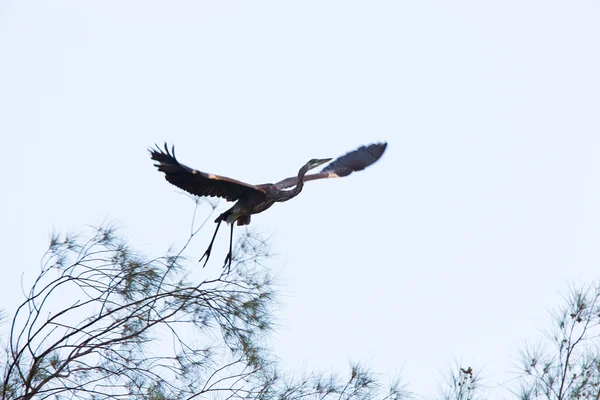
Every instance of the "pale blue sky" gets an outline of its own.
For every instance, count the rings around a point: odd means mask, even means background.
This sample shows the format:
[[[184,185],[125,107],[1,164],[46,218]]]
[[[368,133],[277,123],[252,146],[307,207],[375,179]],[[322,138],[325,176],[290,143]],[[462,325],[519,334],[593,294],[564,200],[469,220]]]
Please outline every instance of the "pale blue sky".
[[[277,258],[268,263],[282,286],[281,327],[273,338],[276,352],[288,366],[344,372],[349,359],[363,360],[382,373],[401,376],[420,394],[432,396],[442,374],[455,358],[481,368],[492,390],[499,396],[524,339],[536,339],[548,320],[546,308],[558,304],[569,283],[597,279],[600,267],[600,4],[596,1],[268,1],[234,2],[176,1],[28,2],[0,1],[0,129],[6,147],[3,156],[5,194],[2,198],[4,277],[0,291],[0,304],[11,310],[20,298],[19,282],[34,277],[51,230],[83,230],[82,225],[115,221],[135,245],[155,254],[182,243],[188,233],[193,203],[167,183],[151,164],[146,148],[155,142],[175,143],[179,160],[193,167],[254,183],[273,182],[294,174],[311,157],[336,157],[365,143],[388,140],[388,151],[376,166],[345,179],[310,183],[299,197],[253,218],[252,229],[270,235]],[[226,233],[221,233],[211,268],[217,268],[226,251]],[[212,233],[212,225],[193,245],[191,253],[201,255]]]

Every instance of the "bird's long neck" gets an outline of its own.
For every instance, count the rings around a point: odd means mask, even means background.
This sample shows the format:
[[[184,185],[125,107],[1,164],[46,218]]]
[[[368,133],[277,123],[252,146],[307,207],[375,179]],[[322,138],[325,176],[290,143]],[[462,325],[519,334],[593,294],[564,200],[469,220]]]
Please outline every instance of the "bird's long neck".
[[[303,179],[309,168],[309,165],[304,165],[299,171],[297,177],[296,185],[293,189],[281,191],[285,194],[278,201],[286,201],[298,195],[302,190],[304,184]]]

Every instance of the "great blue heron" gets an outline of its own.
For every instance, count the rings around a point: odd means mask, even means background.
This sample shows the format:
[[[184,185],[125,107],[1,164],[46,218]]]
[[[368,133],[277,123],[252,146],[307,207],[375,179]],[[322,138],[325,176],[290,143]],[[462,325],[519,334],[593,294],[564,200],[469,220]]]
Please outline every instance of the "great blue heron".
[[[224,265],[228,263],[230,269],[232,258],[232,245],[234,221],[238,226],[247,225],[251,222],[251,215],[259,213],[269,208],[276,202],[284,202],[298,195],[302,190],[304,182],[317,179],[343,177],[367,167],[377,161],[382,155],[388,143],[379,143],[363,146],[338,158],[318,173],[306,175],[308,171],[313,169],[332,160],[331,158],[319,159],[312,159],[302,166],[296,176],[288,178],[274,184],[270,183],[257,185],[253,185],[226,177],[207,173],[196,170],[179,163],[175,156],[174,145],[170,150],[165,142],[164,150],[157,146],[149,149],[152,159],[159,163],[154,165],[164,174],[167,181],[191,194],[199,196],[220,197],[228,201],[236,202],[231,208],[219,215],[215,221],[217,225],[209,246],[199,261],[206,257],[203,267],[208,262],[215,239],[221,223],[225,221],[231,225],[229,245],[229,250]]]

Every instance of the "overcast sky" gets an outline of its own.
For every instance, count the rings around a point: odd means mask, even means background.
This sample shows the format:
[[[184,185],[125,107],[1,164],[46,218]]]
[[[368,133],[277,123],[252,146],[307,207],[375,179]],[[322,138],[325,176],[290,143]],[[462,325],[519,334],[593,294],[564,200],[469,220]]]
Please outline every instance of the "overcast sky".
[[[272,237],[272,249],[278,256],[267,263],[281,284],[280,328],[274,336],[274,351],[288,367],[345,372],[348,360],[362,360],[383,374],[402,376],[413,391],[430,397],[455,358],[480,369],[494,393],[504,395],[522,342],[540,337],[539,329],[549,324],[547,308],[557,305],[569,285],[600,278],[600,7],[598,1],[269,1],[233,2],[177,1],[28,2],[0,0],[0,131],[4,140],[2,215],[3,277],[0,288],[0,305],[10,310],[21,300],[20,282],[35,277],[51,231],[83,231],[85,225],[113,221],[139,249],[155,254],[183,243],[188,233],[194,203],[166,182],[151,164],[146,147],[166,141],[175,144],[179,161],[198,169],[254,183],[273,182],[292,175],[310,158],[336,157],[363,144],[387,140],[389,149],[377,164],[348,178],[307,184],[299,197],[252,218],[251,229]],[[217,269],[226,252],[227,235],[222,231],[209,268]],[[212,235],[212,225],[195,241],[190,253],[201,255]]]

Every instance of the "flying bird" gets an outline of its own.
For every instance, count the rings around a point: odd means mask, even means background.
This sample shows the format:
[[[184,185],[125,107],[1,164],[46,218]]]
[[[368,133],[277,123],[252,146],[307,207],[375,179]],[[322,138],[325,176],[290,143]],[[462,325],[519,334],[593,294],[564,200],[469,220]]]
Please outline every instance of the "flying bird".
[[[226,177],[207,173],[191,168],[178,162],[175,156],[174,146],[169,149],[166,143],[163,150],[157,145],[149,150],[152,159],[156,161],[158,170],[165,173],[165,180],[189,193],[198,196],[219,197],[235,203],[232,207],[218,216],[215,221],[217,225],[209,246],[200,261],[206,257],[203,267],[207,264],[220,225],[224,221],[230,224],[229,252],[226,257],[224,265],[231,267],[232,255],[232,244],[234,223],[241,226],[250,224],[252,214],[263,212],[277,202],[283,202],[291,199],[296,196],[302,191],[304,182],[320,179],[344,177],[349,175],[353,172],[362,170],[376,162],[383,154],[387,146],[385,142],[363,146],[336,159],[318,173],[307,175],[307,172],[331,161],[331,158],[317,159],[312,159],[300,168],[297,175],[275,183],[254,185]]]

